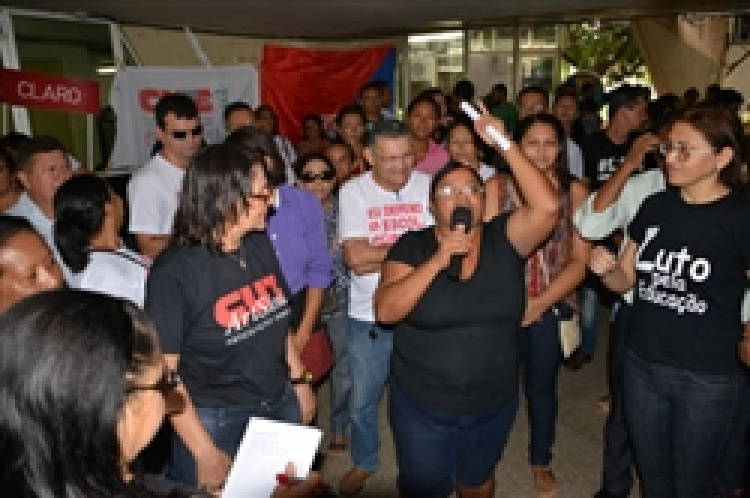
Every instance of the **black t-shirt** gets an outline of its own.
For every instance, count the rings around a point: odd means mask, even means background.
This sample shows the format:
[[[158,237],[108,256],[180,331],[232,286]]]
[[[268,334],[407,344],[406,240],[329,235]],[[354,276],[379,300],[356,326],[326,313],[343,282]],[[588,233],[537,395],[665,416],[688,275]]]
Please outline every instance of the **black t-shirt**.
[[[244,238],[240,250],[247,265],[243,268],[236,256],[211,254],[204,246],[186,246],[170,247],[155,260],[147,282],[146,311],[155,324],[164,354],[180,354],[179,372],[195,405],[201,407],[215,407],[245,404],[258,397],[275,397],[281,393],[288,377],[285,359],[285,342],[289,326],[288,290],[270,242],[265,233],[251,233]]]
[[[507,239],[505,228],[509,214],[503,214],[484,226],[479,258],[475,274],[466,282],[456,282],[449,279],[444,271],[439,274],[408,316],[394,328],[394,345],[391,363],[392,379],[416,402],[429,409],[445,413],[483,413],[499,409],[518,389],[519,346],[518,342],[519,326],[525,302],[524,279],[524,262]],[[419,266],[436,253],[438,247],[433,228],[405,233],[390,250],[386,260],[402,262],[414,267]]]
[[[580,140],[580,145],[584,158],[584,175],[590,183],[591,191],[597,191],[621,165],[631,146],[633,137],[629,138],[624,144],[616,144],[611,141],[605,131],[599,131]]]
[[[746,283],[745,272],[750,266],[750,203],[744,194],[732,193],[710,204],[689,204],[684,202],[675,188],[670,189],[650,196],[643,204],[629,228],[629,236],[637,243],[635,297],[628,334],[628,346],[643,358],[658,363],[703,373],[732,374],[741,369],[736,353],[741,331],[741,304]]]

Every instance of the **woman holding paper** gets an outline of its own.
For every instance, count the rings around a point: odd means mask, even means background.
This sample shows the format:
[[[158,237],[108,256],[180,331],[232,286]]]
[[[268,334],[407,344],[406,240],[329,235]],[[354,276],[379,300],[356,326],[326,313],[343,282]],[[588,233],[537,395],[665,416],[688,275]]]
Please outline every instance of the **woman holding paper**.
[[[257,151],[244,151],[229,145],[214,145],[196,156],[186,173],[179,207],[175,217],[173,245],[155,260],[148,279],[146,309],[156,326],[168,366],[178,371],[184,382],[180,389],[187,401],[185,411],[169,418],[176,433],[168,475],[175,480],[214,491],[222,488],[249,419],[254,416],[290,422],[309,422],[314,412],[314,396],[309,385],[309,377],[289,336],[289,294],[268,236],[263,231],[269,200],[264,155]]]
[[[374,299],[378,321],[394,325],[394,343],[391,367],[390,415],[399,466],[398,486],[402,497],[447,497],[455,488],[461,497],[491,497],[494,493],[494,470],[506,442],[517,409],[520,351],[518,328],[522,318],[524,298],[523,260],[549,235],[557,217],[558,203],[554,188],[544,174],[529,162],[517,145],[506,139],[499,144],[489,138],[488,125],[504,134],[503,123],[484,112],[475,127],[485,141],[499,147],[510,166],[525,201],[516,210],[484,223],[485,195],[483,182],[475,168],[451,162],[433,177],[430,193],[431,209],[436,222],[435,227],[406,233],[391,249],[384,263],[380,285]],[[462,230],[452,227],[456,211],[470,210]],[[457,278],[450,278],[446,271],[454,260],[459,262]]]

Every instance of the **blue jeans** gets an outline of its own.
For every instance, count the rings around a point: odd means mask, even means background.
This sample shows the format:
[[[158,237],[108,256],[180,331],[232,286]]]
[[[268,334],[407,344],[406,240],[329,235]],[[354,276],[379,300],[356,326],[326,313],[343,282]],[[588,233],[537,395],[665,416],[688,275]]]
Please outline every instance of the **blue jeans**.
[[[349,412],[350,394],[352,381],[350,374],[348,347],[348,318],[345,313],[337,313],[326,318],[325,322],[328,334],[334,354],[335,362],[330,374],[330,430],[332,435],[339,436],[343,435],[349,422]]]
[[[580,297],[581,335],[581,350],[586,353],[593,355],[596,348],[597,337],[599,332],[600,310],[600,300],[598,292],[595,288],[583,285],[580,289],[579,293]]]
[[[379,445],[378,416],[378,407],[388,374],[393,341],[391,332],[383,330],[373,323],[349,318],[349,354],[352,385],[350,401],[350,419],[351,423],[350,452],[354,466],[369,474],[376,472],[379,465],[378,451]]]
[[[287,383],[281,395],[274,399],[260,399],[252,404],[223,407],[196,407],[195,411],[216,446],[233,459],[238,449],[250,417],[260,417],[293,423],[301,423],[301,417],[300,408],[294,391],[291,384]],[[196,471],[193,457],[177,434],[173,434],[172,441],[172,456],[167,474],[170,479],[191,486],[196,486]]]
[[[529,460],[531,465],[548,465],[552,456],[551,450],[555,439],[556,421],[558,405],[557,398],[557,381],[559,369],[563,359],[558,332],[558,319],[554,312],[546,311],[538,322],[520,330],[520,348],[528,413],[530,438],[529,447]],[[570,308],[565,305],[558,305],[562,317],[570,317]]]
[[[701,498],[713,496],[720,467],[722,453],[732,429],[732,422],[737,412],[746,381],[743,375],[720,375],[694,372],[655,363],[644,359],[629,350],[625,357],[624,378],[624,397],[626,418],[632,439],[635,458],[641,479],[641,489],[645,498]]]
[[[435,412],[417,404],[395,383],[391,383],[390,389],[389,410],[399,468],[398,481],[400,496],[411,498],[432,498],[447,497],[453,490],[457,482],[468,487],[480,486],[491,479],[504,449],[514,420],[518,405],[518,395],[514,396],[498,410],[489,413],[452,415]]]

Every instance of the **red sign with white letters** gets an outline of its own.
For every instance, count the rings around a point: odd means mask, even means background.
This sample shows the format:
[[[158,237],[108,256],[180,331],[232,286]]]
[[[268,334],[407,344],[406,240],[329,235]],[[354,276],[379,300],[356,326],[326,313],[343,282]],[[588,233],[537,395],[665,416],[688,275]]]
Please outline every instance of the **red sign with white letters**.
[[[76,113],[95,114],[100,111],[100,96],[99,83],[94,80],[61,77],[40,73],[0,68],[0,102],[27,107],[58,110]]]

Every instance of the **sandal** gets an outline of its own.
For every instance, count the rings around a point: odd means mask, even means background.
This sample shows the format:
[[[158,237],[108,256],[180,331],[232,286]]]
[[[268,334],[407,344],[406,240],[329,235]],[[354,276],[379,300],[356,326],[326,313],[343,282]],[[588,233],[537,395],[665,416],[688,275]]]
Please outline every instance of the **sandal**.
[[[556,496],[558,488],[556,479],[554,474],[548,466],[532,466],[532,470],[534,482],[534,487],[540,498],[551,498]]]
[[[328,445],[327,454],[331,456],[341,456],[346,454],[348,448],[347,444],[344,439],[340,440],[332,439]]]

